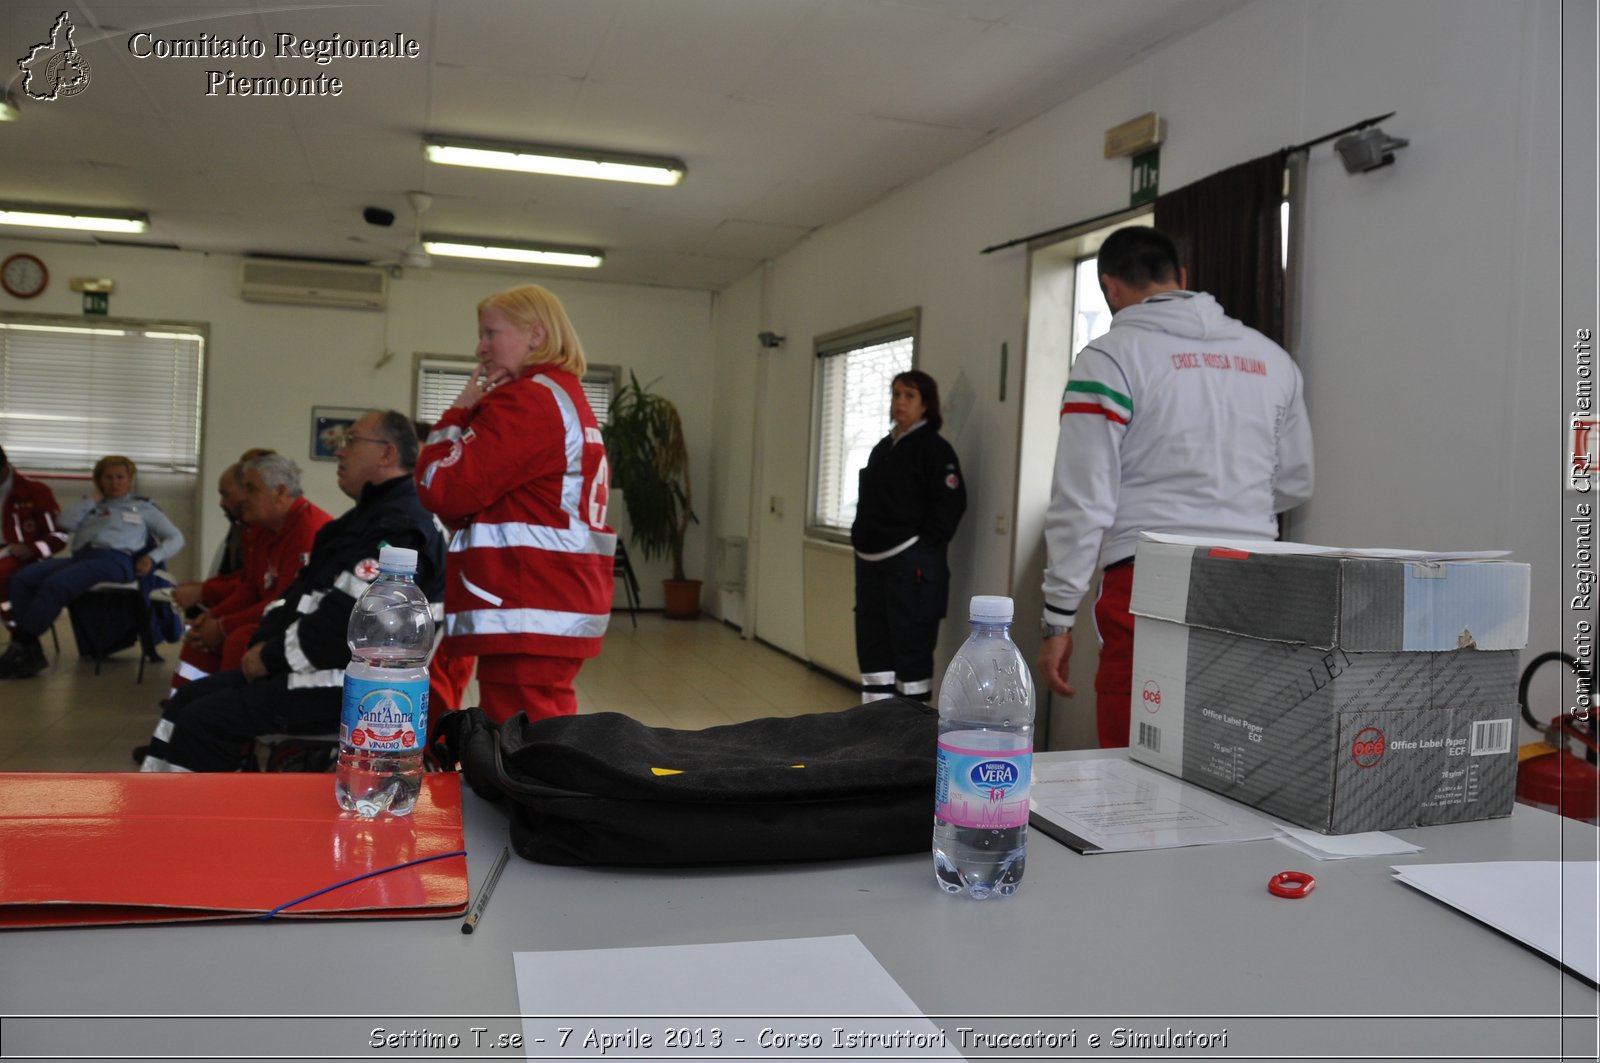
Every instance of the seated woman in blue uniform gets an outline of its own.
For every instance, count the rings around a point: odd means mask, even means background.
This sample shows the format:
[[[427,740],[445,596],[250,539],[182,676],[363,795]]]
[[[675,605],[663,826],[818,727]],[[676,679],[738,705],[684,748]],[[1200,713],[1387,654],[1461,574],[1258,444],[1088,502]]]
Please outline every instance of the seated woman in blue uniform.
[[[184,545],[184,535],[151,500],[132,494],[137,467],[130,458],[109,454],[94,465],[95,496],[82,499],[62,512],[57,526],[72,532],[70,556],[43,559],[20,570],[10,583],[13,626],[11,645],[0,658],[0,678],[27,678],[37,675],[48,664],[39,637],[48,631],[63,608],[98,582],[128,582],[147,573],[156,565],[175,555]]]
[[[875,446],[860,474],[857,510],[850,537],[856,556],[856,642],[864,702],[895,696],[930,702],[938,626],[946,611],[949,581],[947,547],[966,508],[966,488],[954,449],[939,433],[942,421],[937,383],[931,376],[916,369],[895,375],[891,383],[891,432]]]

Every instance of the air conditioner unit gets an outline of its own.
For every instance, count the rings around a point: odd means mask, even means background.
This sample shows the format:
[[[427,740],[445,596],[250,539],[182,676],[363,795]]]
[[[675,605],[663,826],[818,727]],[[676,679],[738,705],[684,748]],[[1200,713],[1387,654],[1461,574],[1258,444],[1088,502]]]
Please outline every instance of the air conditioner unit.
[[[241,270],[241,298],[251,301],[380,310],[386,307],[388,276],[384,269],[286,260],[244,259]]]

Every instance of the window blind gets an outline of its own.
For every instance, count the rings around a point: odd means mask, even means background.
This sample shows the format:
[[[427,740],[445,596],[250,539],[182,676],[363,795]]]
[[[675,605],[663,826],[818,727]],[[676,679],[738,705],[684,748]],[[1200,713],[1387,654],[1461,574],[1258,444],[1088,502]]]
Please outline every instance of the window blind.
[[[470,377],[477,364],[475,360],[445,355],[420,355],[417,360],[415,419],[430,425],[448,409]],[[583,391],[599,424],[606,425],[618,370],[609,366],[591,366],[581,379]]]
[[[12,462],[31,468],[83,471],[105,454],[125,454],[143,468],[194,473],[198,468],[205,341],[204,329],[194,325],[70,324],[0,318],[0,437]]]
[[[859,475],[875,445],[890,429],[891,384],[894,376],[914,367],[916,317],[910,315],[866,326],[854,333],[835,333],[817,342],[818,368],[814,466],[815,470],[811,527],[846,534],[855,518]]]

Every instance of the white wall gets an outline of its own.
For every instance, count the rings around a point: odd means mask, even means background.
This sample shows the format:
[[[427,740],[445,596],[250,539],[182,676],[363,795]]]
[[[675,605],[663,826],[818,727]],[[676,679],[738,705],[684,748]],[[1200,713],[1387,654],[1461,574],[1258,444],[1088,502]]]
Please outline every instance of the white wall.
[[[388,310],[380,312],[249,303],[238,296],[239,259],[235,256],[0,239],[0,258],[20,249],[39,254],[50,268],[51,282],[45,294],[26,302],[0,295],[0,307],[8,311],[80,314],[82,297],[68,289],[70,276],[112,277],[118,286],[109,303],[112,317],[193,321],[209,324],[201,468],[196,489],[200,528],[185,553],[203,570],[226,531],[213,494],[217,474],[250,446],[271,446],[302,465],[307,497],[337,516],[352,504],[337,488],[334,463],[309,459],[311,407],[318,405],[412,409],[414,352],[470,355],[476,341],[475,304],[482,296],[525,281],[518,273],[440,269],[409,272],[392,282]],[[635,370],[643,383],[660,378],[659,390],[678,404],[687,423],[696,483],[708,483],[709,435],[696,428],[711,422],[711,296],[704,292],[540,278],[566,305],[592,362]],[[668,561],[648,563],[635,556],[646,606],[659,608]],[[706,552],[704,528],[691,529],[688,551],[696,559]],[[625,526],[621,494],[613,495],[613,525]],[[386,350],[396,355],[379,367]]]
[[[1554,0],[1261,0],[1144,58],[1135,66],[968,157],[818,233],[772,266],[771,327],[789,338],[757,392],[719,391],[715,443],[728,484],[750,482],[752,454],[763,455],[753,480],[786,499],[785,515],[758,517],[756,634],[782,648],[803,654],[800,568],[811,394],[810,337],[911,305],[923,307],[923,365],[948,390],[965,379],[973,400],[952,440],[967,471],[972,505],[952,548],[952,617],[942,639],[941,662],[954,650],[966,595],[1005,590],[1010,542],[994,532],[994,517],[1011,512],[1019,406],[1015,360],[1006,402],[998,399],[998,352],[1003,342],[1018,357],[1025,320],[1025,249],[980,256],[981,247],[1126,207],[1129,163],[1101,158],[1102,131],[1149,109],[1168,118],[1160,187],[1171,190],[1227,166],[1391,110],[1387,131],[1413,140],[1394,167],[1365,176],[1347,176],[1326,144],[1310,158],[1301,355],[1318,452],[1318,491],[1293,525],[1296,538],[1349,545],[1509,550],[1535,567],[1531,651],[1559,646],[1560,598],[1560,336],[1557,318],[1558,3]],[[752,275],[722,294],[717,353],[717,376],[749,379],[749,335],[761,279]],[[737,512],[724,512],[718,527],[737,528]],[[1031,647],[1031,616],[1018,629]]]

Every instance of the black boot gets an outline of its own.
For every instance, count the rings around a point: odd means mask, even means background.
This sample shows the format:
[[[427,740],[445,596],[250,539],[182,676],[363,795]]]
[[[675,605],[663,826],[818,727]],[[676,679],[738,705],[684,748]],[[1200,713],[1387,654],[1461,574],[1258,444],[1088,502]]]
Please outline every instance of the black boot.
[[[0,657],[0,679],[10,678],[14,677],[16,668],[21,661],[24,655],[21,645],[14,636],[6,650]]]
[[[11,647],[5,657],[10,658],[14,650],[18,655],[8,670],[0,671],[0,675],[10,678],[31,678],[48,668],[48,661],[38,637],[21,631],[15,631],[13,635]]]

